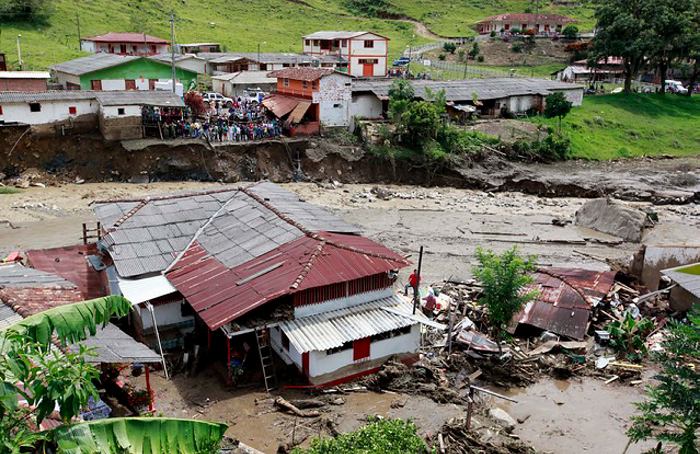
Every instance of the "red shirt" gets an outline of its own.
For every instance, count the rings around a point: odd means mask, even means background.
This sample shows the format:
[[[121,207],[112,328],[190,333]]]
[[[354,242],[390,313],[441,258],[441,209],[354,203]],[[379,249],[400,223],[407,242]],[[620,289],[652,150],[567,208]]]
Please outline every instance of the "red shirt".
[[[412,273],[409,277],[409,285],[412,287],[417,287],[418,285],[418,280],[419,282],[418,276],[414,273]]]

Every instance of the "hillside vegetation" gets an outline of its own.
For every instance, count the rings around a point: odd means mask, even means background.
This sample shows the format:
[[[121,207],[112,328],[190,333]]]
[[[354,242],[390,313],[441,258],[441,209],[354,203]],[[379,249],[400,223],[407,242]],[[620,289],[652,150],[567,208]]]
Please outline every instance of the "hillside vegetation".
[[[429,33],[416,30],[414,24],[400,20],[358,16],[350,7],[349,0],[211,0],[200,2],[188,0],[44,0],[51,4],[53,11],[45,21],[0,22],[0,52],[6,52],[11,68],[16,66],[16,36],[22,34],[22,54],[26,69],[40,69],[81,55],[78,45],[77,14],[80,18],[81,36],[88,36],[111,31],[142,31],[169,39],[169,13],[172,9],[177,17],[176,36],[177,42],[220,41],[228,51],[256,51],[260,42],[262,52],[300,52],[302,34],[324,29],[371,30],[390,37],[390,58],[399,55],[410,42],[415,45],[427,42]],[[459,0],[448,2],[433,0],[390,0],[392,18],[413,18],[425,23],[432,32],[448,36],[471,35],[474,22],[490,15],[505,12],[524,12],[532,0]],[[570,14],[578,18],[584,29],[592,26],[592,13],[588,7],[568,8],[543,6],[540,11]]]
[[[571,139],[572,157],[599,160],[643,156],[679,156],[697,154],[700,149],[700,97],[695,96],[691,98],[676,95],[638,94],[615,94],[610,95],[585,97],[582,107],[575,107],[564,120],[562,126],[562,133]],[[556,129],[557,119],[546,120],[539,117],[534,121],[545,123]]]

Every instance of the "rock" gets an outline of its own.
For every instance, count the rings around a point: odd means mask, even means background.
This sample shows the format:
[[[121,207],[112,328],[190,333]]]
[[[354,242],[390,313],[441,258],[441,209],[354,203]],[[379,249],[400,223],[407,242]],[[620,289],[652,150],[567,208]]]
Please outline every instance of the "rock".
[[[515,428],[517,421],[505,411],[496,407],[489,410],[489,416],[499,425],[509,432]]]
[[[647,225],[647,215],[643,211],[636,209],[628,208],[607,198],[601,198],[586,202],[575,214],[575,221],[577,225],[589,228],[605,233],[616,236],[626,241],[636,242],[640,242],[643,235],[644,229]]]
[[[148,174],[138,174],[130,177],[128,180],[129,183],[138,184],[144,184],[149,183],[149,178]]]

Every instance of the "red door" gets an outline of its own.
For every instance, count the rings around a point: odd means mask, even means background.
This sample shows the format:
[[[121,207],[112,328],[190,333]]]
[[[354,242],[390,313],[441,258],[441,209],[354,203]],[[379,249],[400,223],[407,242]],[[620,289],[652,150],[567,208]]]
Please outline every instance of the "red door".
[[[135,80],[125,80],[125,86],[126,90],[136,90],[136,87]]]
[[[363,66],[363,76],[366,77],[373,77],[374,75],[374,64],[370,63],[364,63]]]
[[[309,375],[309,352],[304,352],[302,355],[302,370],[304,374],[308,377]]]
[[[359,339],[353,342],[353,360],[356,361],[367,358],[369,358],[370,354],[370,337]]]
[[[156,79],[149,79],[149,90],[155,90],[155,85],[157,81]]]

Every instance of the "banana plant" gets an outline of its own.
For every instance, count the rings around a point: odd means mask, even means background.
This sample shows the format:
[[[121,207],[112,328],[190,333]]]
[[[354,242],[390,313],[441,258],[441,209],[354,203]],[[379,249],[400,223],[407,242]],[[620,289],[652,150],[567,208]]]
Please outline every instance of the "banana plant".
[[[611,322],[607,327],[610,334],[612,347],[619,352],[625,353],[630,360],[639,361],[648,352],[644,341],[647,334],[653,330],[654,324],[650,319],[644,318],[637,320],[627,311],[623,320]]]

